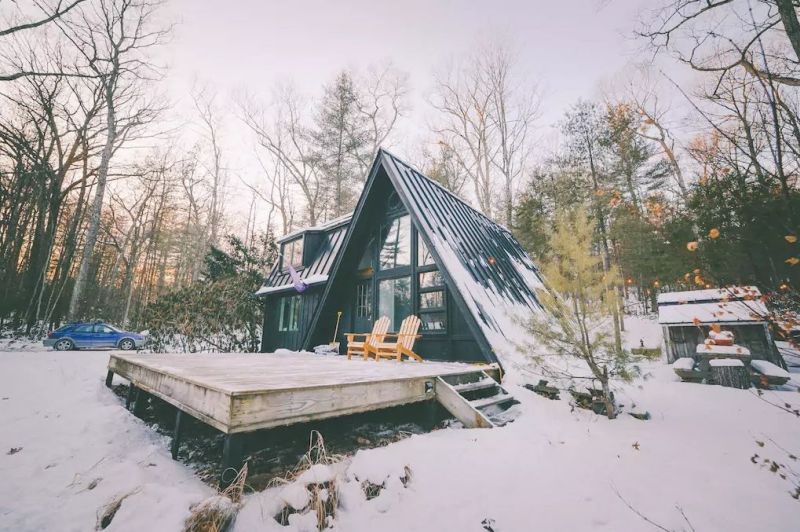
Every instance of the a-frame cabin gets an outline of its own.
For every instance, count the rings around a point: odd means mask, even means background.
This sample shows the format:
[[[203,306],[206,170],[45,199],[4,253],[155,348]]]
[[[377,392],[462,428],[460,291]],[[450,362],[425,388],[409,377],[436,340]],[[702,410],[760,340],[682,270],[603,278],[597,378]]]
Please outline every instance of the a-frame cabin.
[[[264,297],[265,318],[262,351],[272,351],[278,348],[305,349],[332,342],[338,313],[342,313],[336,340],[344,344],[344,332],[368,332],[378,317],[389,316],[394,331],[407,314],[420,316],[422,337],[414,348],[423,358],[433,360],[510,362],[527,338],[523,322],[541,309],[534,290],[543,286],[536,267],[510,232],[387,151],[379,150],[352,216],[281,238],[282,259],[273,268],[259,294]],[[290,263],[310,287],[301,294],[296,293],[288,273]]]

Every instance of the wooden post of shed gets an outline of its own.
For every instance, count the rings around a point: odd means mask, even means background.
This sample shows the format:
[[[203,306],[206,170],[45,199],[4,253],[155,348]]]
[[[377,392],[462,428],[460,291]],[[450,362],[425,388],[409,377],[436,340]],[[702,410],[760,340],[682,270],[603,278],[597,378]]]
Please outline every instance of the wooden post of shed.
[[[108,370],[107,375],[105,381],[105,386],[109,388],[112,388],[112,384],[113,380],[114,372],[110,370]]]

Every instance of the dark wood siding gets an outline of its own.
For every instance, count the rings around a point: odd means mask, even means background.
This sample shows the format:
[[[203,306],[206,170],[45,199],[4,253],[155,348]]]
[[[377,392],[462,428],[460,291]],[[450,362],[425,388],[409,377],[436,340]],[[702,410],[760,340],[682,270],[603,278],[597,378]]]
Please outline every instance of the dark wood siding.
[[[301,349],[303,340],[312,320],[320,300],[322,290],[318,287],[309,287],[300,297],[300,311],[297,331],[279,331],[279,321],[280,301],[282,297],[298,295],[292,291],[286,293],[274,294],[265,297],[264,306],[264,326],[261,352],[271,352],[281,348],[296,350]]]

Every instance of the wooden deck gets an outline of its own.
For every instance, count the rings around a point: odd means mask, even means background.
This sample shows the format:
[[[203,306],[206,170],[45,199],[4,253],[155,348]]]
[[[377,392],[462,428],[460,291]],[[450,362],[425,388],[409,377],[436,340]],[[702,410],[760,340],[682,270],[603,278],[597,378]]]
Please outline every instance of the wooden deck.
[[[267,428],[351,414],[434,399],[437,377],[473,374],[492,367],[455,363],[346,360],[345,356],[330,356],[295,354],[142,355],[115,353],[110,356],[108,371],[129,380],[134,387],[160,398],[188,414],[230,435]]]

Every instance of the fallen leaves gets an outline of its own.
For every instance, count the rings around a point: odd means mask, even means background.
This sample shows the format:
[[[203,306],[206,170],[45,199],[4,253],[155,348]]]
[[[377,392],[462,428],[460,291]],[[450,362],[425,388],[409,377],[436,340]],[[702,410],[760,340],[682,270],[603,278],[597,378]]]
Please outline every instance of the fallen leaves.
[[[787,259],[786,258],[785,263],[789,264],[793,266],[798,264],[799,262],[800,264],[800,258],[796,257],[791,257]]]
[[[718,238],[720,235],[720,231],[716,228],[712,228],[709,232],[708,234],[709,238],[714,239]]]
[[[696,241],[690,241],[692,242],[688,242],[686,246],[688,251],[695,252],[698,248],[698,242]]]
[[[633,448],[638,451],[639,449],[640,451],[640,445],[638,441],[636,443],[635,441],[632,445]]]
[[[784,238],[788,243],[795,243],[798,241],[798,237],[796,235],[788,234],[790,235],[785,235]]]
[[[11,455],[15,454],[19,452],[24,448],[20,447],[12,447],[7,453],[7,455]]]

